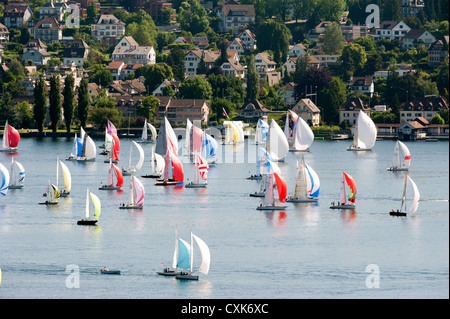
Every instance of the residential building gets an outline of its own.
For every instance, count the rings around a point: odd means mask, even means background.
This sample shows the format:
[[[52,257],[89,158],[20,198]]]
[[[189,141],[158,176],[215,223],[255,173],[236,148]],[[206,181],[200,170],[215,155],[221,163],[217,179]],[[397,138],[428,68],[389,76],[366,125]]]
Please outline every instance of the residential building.
[[[400,123],[412,121],[417,117],[421,117],[429,121],[442,109],[448,109],[448,104],[443,96],[426,96],[421,98],[417,98],[407,102],[402,103],[402,106],[400,110]]]
[[[165,115],[171,123],[175,124],[179,124],[186,123],[187,118],[192,121],[198,120],[205,124],[209,121],[209,113],[210,107],[207,100],[201,99],[175,99],[171,97],[167,96],[157,96],[159,102],[159,106],[155,115],[155,120],[161,120]]]
[[[381,39],[392,40],[397,39],[395,40],[400,40],[412,29],[402,21],[383,21],[375,31],[374,39],[377,40]]]
[[[10,33],[7,27],[1,23],[0,24],[0,43],[4,43],[9,42],[9,39]]]
[[[173,79],[170,81],[166,79],[151,93],[155,96],[163,96],[163,89],[168,86],[171,86],[174,92],[177,93],[179,89],[181,82],[182,81],[177,81]]]
[[[89,46],[84,40],[80,39],[75,39],[70,45],[70,46],[65,49],[63,53],[63,63],[64,65],[68,65],[83,66],[84,62],[87,57],[89,53],[90,48]]]
[[[107,70],[112,73],[113,80],[120,80],[124,78],[123,74],[122,76],[122,72],[123,68],[127,65],[122,61],[113,61],[107,66]]]
[[[244,122],[245,123],[257,123],[258,120],[262,117],[267,117],[267,116],[271,111],[263,106],[258,100],[251,100],[246,103],[241,109],[237,110],[238,116],[235,120],[239,120]]]
[[[239,38],[234,38],[228,46],[227,49],[227,51],[235,51],[239,54],[241,55],[245,53],[246,49],[244,42]]]
[[[30,49],[42,50],[46,50],[47,48],[47,46],[39,39],[30,39],[27,43],[23,48],[23,53]]]
[[[229,58],[227,62],[224,63],[220,66],[222,70],[224,75],[229,75],[244,79],[246,75],[246,69],[240,64],[238,59],[236,58]]]
[[[277,65],[275,61],[270,57],[268,53],[264,52],[259,52],[261,53],[256,54],[254,64],[257,72],[259,73],[260,77],[264,77],[267,73],[272,72],[275,70]]]
[[[398,76],[403,76],[406,74],[412,73],[416,73],[416,71],[412,66],[412,64],[393,64],[394,69]],[[374,72],[374,80],[375,82],[377,78],[382,78],[387,79],[391,71],[386,69],[382,69]]]
[[[433,68],[435,68],[439,66],[443,61],[448,60],[448,52],[449,40],[449,36],[444,36],[443,40],[438,40],[433,43],[428,50],[428,65]]]
[[[339,66],[343,63],[338,59],[342,56],[338,54],[319,54],[312,56],[319,61],[319,67],[326,67],[328,68],[334,66]]]
[[[107,86],[107,91],[109,96],[129,96],[142,95],[146,93],[146,89],[144,84],[145,78],[144,80],[138,79],[134,79],[132,80],[116,80]]]
[[[286,62],[283,64],[282,69],[282,77],[284,77],[289,73],[293,73],[296,69],[296,65],[298,58],[294,57],[287,57]],[[307,55],[302,58],[307,59],[308,68],[312,67],[316,67],[317,69],[320,65],[320,62],[313,56],[311,56]]]
[[[424,5],[424,0],[402,0],[402,4],[401,11],[403,17],[411,16],[416,17],[414,16],[418,16],[419,13],[424,10],[425,4]]]
[[[233,28],[234,34],[238,34],[246,29],[251,22],[252,24],[255,20],[255,10],[253,5],[242,5],[237,2],[233,0],[229,0],[218,4],[214,11],[219,19],[219,23],[218,27],[220,32],[225,32]]]
[[[20,3],[11,3],[6,6],[4,10],[3,16],[4,24],[7,28],[14,28],[19,29],[27,26],[27,22],[32,18],[33,13],[28,4],[18,2]]]
[[[256,49],[256,38],[254,33],[247,29],[246,29],[240,33],[237,37],[244,43],[246,51],[247,50],[252,50]]]
[[[289,108],[293,107],[296,103],[295,84],[294,82],[287,82],[282,88],[282,89],[284,92],[283,96],[283,100]]]
[[[58,2],[51,0],[40,7],[39,9],[40,19],[48,17],[54,18],[58,21],[61,22],[64,20],[64,16],[68,7],[68,6],[65,1],[59,2]]]
[[[352,92],[359,91],[363,93],[372,97],[372,96],[374,92],[374,85],[373,76],[368,76],[370,77],[354,77],[350,80],[349,91]]]
[[[163,19],[163,14],[164,10],[169,8],[173,8],[173,3],[165,0],[148,0],[144,5],[144,10],[151,16],[153,20],[157,22],[161,22]]]
[[[46,43],[49,44],[56,42],[60,42],[63,38],[62,31],[63,27],[55,18],[51,17],[46,17],[37,22],[33,27],[29,29],[30,34],[36,39],[40,39]]]
[[[111,56],[111,61],[122,61],[128,64],[140,64],[144,65],[149,64],[156,64],[156,54],[152,46],[141,46],[135,41],[133,37],[129,36],[124,36],[117,44]]]
[[[142,104],[142,100],[143,96],[137,95],[123,95],[119,96],[114,96],[118,110],[122,113],[123,118],[130,119],[130,118],[135,119],[138,117],[137,113],[137,109],[140,104]]]
[[[424,46],[427,48],[429,48],[431,44],[435,42],[437,40],[436,39],[431,33],[424,29],[412,29],[407,33],[405,34],[402,40],[401,47],[403,49],[409,49],[414,48],[420,45]]]
[[[345,25],[340,25],[341,30],[343,35],[346,42],[350,42],[360,37],[365,37],[369,36],[369,29],[367,26],[363,25],[347,25],[343,24]]]
[[[202,58],[207,68],[212,68],[219,57],[221,53],[217,51],[205,50],[189,50],[185,55],[184,59],[185,69],[185,74],[196,75],[197,73],[197,68]]]
[[[306,55],[307,51],[307,49],[302,43],[298,43],[294,45],[289,45],[288,54],[288,56],[294,56],[298,58],[298,57]]]
[[[35,65],[41,66],[46,65],[49,60],[51,56],[46,50],[39,50],[35,48],[30,48],[22,55],[22,59],[26,64],[29,60],[30,61]]]
[[[319,126],[320,122],[320,109],[315,105],[313,101],[308,98],[304,98],[299,100],[297,104],[292,108],[292,111],[299,115],[309,126]]]
[[[318,41],[319,41],[324,32],[326,28],[332,24],[332,22],[330,21],[322,21],[317,25],[306,33],[305,36],[305,40],[306,38],[309,42]]]
[[[359,98],[349,98],[343,106],[343,107],[339,109],[339,123],[342,123],[343,121],[347,122],[347,124],[351,126],[356,124],[356,121],[358,117],[359,113],[360,110],[366,113],[367,114],[369,114],[371,110],[370,109],[367,103],[363,101]]]
[[[91,36],[94,40],[99,41],[116,44],[121,37],[125,34],[125,24],[113,15],[111,14],[103,14],[99,16],[94,24],[91,24]]]

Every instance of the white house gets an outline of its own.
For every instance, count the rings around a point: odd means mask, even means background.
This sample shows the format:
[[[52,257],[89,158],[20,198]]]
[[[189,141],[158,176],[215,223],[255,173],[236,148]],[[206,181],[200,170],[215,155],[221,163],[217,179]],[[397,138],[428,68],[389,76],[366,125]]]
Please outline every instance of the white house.
[[[239,60],[235,58],[229,58],[227,62],[224,63],[220,66],[224,74],[226,74],[237,77],[243,79],[244,79],[246,74],[245,69],[239,62]]]
[[[220,21],[218,22],[219,31],[225,32],[233,28],[234,34],[238,34],[242,31],[246,29],[249,24],[254,22],[256,17],[255,10],[253,5],[242,5],[235,1],[231,0],[223,2],[219,2],[219,5],[213,10]]]
[[[207,68],[211,68],[214,64],[220,54],[219,52],[208,50],[189,50],[185,55],[184,59],[185,69],[185,73],[193,75],[197,74],[197,68],[202,58]]]
[[[91,36],[94,40],[99,41],[105,41],[111,38],[115,41],[125,34],[125,24],[113,15],[111,14],[101,14],[98,18],[94,24],[91,24]]]
[[[152,46],[141,46],[135,41],[133,37],[129,36],[124,36],[115,47],[111,57],[112,61],[123,61],[128,64],[143,64],[143,65],[156,63],[156,54]]]
[[[90,48],[89,46],[84,40],[80,39],[75,39],[71,44],[71,45],[64,50],[63,55],[63,63],[64,65],[68,65],[83,66],[84,62],[87,57],[89,53]]]
[[[274,71],[276,68],[276,62],[270,57],[268,53],[264,52],[259,52],[255,57],[255,66],[256,70],[262,78],[264,76],[268,73]]]
[[[245,45],[242,40],[241,40],[238,38],[234,38],[232,42],[228,45],[227,50],[228,51],[235,51],[239,54],[244,54],[245,50]]]
[[[351,82],[349,88],[350,92],[359,91],[372,97],[372,96],[374,92],[374,85],[373,76],[368,76],[370,77],[353,77],[350,82]]]
[[[295,56],[297,57],[306,55],[307,51],[307,49],[303,44],[299,43],[298,43],[294,45],[289,45],[288,55],[291,56]]]
[[[412,29],[402,21],[396,22],[398,21],[383,21],[375,31],[374,39],[377,40],[382,39],[391,40],[398,39],[396,40],[400,40]]]
[[[429,31],[422,29],[412,29],[407,33],[405,34],[402,40],[401,48],[404,49],[409,49],[414,48],[420,45],[424,46],[428,49],[436,40],[436,39]]]
[[[246,51],[247,50],[252,50],[256,49],[256,37],[254,33],[247,29],[246,28],[243,32],[238,35],[238,38],[244,43]]]

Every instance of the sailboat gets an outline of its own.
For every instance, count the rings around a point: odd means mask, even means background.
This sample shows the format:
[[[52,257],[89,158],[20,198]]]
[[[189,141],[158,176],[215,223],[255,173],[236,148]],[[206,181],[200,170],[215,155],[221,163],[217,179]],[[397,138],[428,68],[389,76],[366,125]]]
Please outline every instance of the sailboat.
[[[5,196],[6,196],[7,193],[9,188],[10,180],[10,176],[9,172],[6,167],[2,164],[0,162],[0,172],[2,176],[2,180],[0,188],[0,195]]]
[[[181,162],[177,156],[178,150],[178,142],[175,134],[166,116],[164,119],[164,125],[162,125],[158,137],[165,140],[165,142],[159,139],[162,146],[158,148],[158,141],[154,152],[159,149],[159,152],[165,152],[160,155],[165,155],[164,178],[157,181],[155,185],[163,186],[176,185],[179,183],[183,183],[184,177],[184,172],[183,167]],[[169,170],[173,171],[172,172],[172,178],[169,178]]]
[[[18,131],[15,128],[8,124],[8,120],[6,120],[6,121],[3,133],[2,144],[0,150],[2,152],[16,152],[18,149],[17,145],[18,146],[20,139],[20,135]]]
[[[268,163],[268,171],[265,192],[264,201],[255,209],[260,210],[282,210],[288,207],[286,206],[281,206],[275,205],[274,199],[273,182],[273,178],[275,178],[278,195],[280,203],[285,203],[287,192],[286,182],[284,180],[281,175],[281,171],[279,170],[278,166],[269,159],[267,159]]]
[[[144,187],[142,183],[133,173],[130,180],[129,196],[128,199],[128,203],[122,205],[118,207],[121,209],[141,209],[143,208],[145,193]]]
[[[293,133],[295,125],[298,119],[298,115],[294,112],[292,110],[288,110],[286,116],[285,122],[284,133],[289,143],[291,143],[293,139]]]
[[[208,274],[210,266],[210,252],[209,248],[205,242],[197,236],[191,232],[190,247],[190,263],[189,272],[182,272],[174,277],[177,279],[188,280],[199,280],[199,275],[193,275],[194,251],[194,239],[197,244],[199,248],[201,256],[201,263],[198,271],[204,274]],[[184,267],[179,266],[183,269]]]
[[[175,237],[175,247],[172,262],[172,269],[166,266],[162,272],[156,272],[160,275],[167,276],[176,276],[182,273],[178,271],[178,267],[188,269],[190,266],[190,245],[182,239],[178,237],[176,230]]]
[[[370,117],[364,112],[360,110],[359,113],[354,131],[353,144],[346,149],[349,151],[368,151],[372,149],[376,141],[377,133],[377,129],[374,123]]]
[[[398,140],[397,141],[394,149],[393,162],[393,163],[391,167],[387,168],[388,171],[408,171],[408,170],[410,166],[411,157],[410,152],[407,146],[402,142]],[[401,154],[402,152],[402,156],[400,156]]]
[[[130,144],[129,166],[129,168],[127,169],[122,169],[122,172],[124,176],[130,175],[138,170],[140,170],[144,162],[144,151],[141,145],[140,145],[134,141],[132,141],[132,144]],[[131,166],[132,154],[132,147],[133,145],[137,148],[139,153],[139,157],[138,161],[134,167]]]
[[[306,202],[317,202],[320,188],[320,181],[315,171],[309,166],[305,163],[303,155],[300,165],[297,164],[297,171],[295,188],[294,192],[294,196],[287,197],[286,202],[295,202],[299,203]]]
[[[192,123],[188,118],[186,121],[185,135],[185,139],[183,153],[185,155],[190,155],[191,148],[190,143],[191,145],[191,135]]]
[[[74,142],[72,147],[72,151],[69,157],[66,158],[66,160],[73,161],[87,162],[88,161],[95,161],[96,153],[96,147],[94,142],[92,138],[86,133],[82,127],[80,129],[80,137],[78,138],[76,133],[75,135]]]
[[[64,185],[64,189],[62,191],[58,191],[60,192],[60,196],[62,197],[66,197],[70,194],[71,188],[71,174],[68,168],[63,162],[59,160],[59,156],[57,156],[57,169],[56,182],[56,186],[59,190],[59,165],[61,166],[63,174]]]
[[[205,130],[202,140],[202,146],[201,151],[202,155],[210,165],[215,163],[217,159],[218,143],[215,138],[208,134],[207,134]]]
[[[189,183],[184,186],[187,188],[205,188],[207,185],[207,175],[209,168],[209,166],[207,162],[201,155],[197,153],[195,157],[194,164],[195,164],[194,175],[194,181]],[[204,182],[201,182],[199,181],[199,175]]]
[[[99,198],[93,193],[89,191],[89,188],[87,188],[86,200],[85,213],[85,218],[77,221],[78,226],[79,225],[95,225],[98,221],[101,211],[101,202]],[[93,213],[94,218],[90,220],[90,204],[89,195],[94,205],[94,215]]]
[[[269,127],[268,134],[266,140],[266,150],[270,155],[273,161],[284,161],[285,156],[289,153],[289,144],[287,139],[284,133],[274,119],[272,119]]]
[[[260,190],[249,194],[250,197],[264,197],[265,195],[267,181],[268,177],[267,170],[264,170],[262,166],[261,168],[261,163],[267,163],[268,158],[270,161],[271,157],[270,154],[268,154],[264,148],[261,147],[257,149],[257,160],[256,158],[257,164],[257,171],[261,174],[250,175],[252,176],[247,177],[247,180],[248,179],[258,180],[258,176],[261,181],[260,184]],[[272,162],[272,163],[274,167],[277,165]],[[279,172],[279,168],[277,168],[277,172]]]
[[[110,161],[110,167],[108,173],[108,184],[99,187],[99,190],[116,190],[120,189],[123,185],[123,175],[121,170],[115,164]],[[115,186],[113,185],[114,179],[114,175],[116,176],[117,182]]]
[[[412,215],[413,214],[417,211],[420,199],[420,194],[418,189],[416,185],[412,179],[410,178],[409,173],[406,173],[405,176],[404,186],[401,205],[400,208],[395,211],[393,209],[390,211],[390,215],[393,216],[405,216],[407,215],[406,210],[407,212],[406,203],[406,198],[407,182],[409,181],[413,188],[413,200],[410,207],[409,211]]]
[[[244,134],[241,121],[227,121],[229,122],[223,124],[225,124],[225,139],[223,144],[234,144],[243,143],[244,141]]]
[[[250,176],[246,177],[246,179],[253,180],[261,180],[263,175],[261,171],[261,163],[262,159],[261,155],[260,148],[257,147],[256,150],[256,174],[251,174]]]
[[[255,144],[262,144],[266,143],[267,133],[269,129],[269,125],[268,124],[265,120],[261,119],[259,119],[257,123],[256,129],[255,132]]]
[[[160,155],[154,152],[153,148],[152,148],[151,169],[151,173],[149,174],[143,175],[140,177],[147,178],[160,178],[164,171],[165,165],[165,159]]]
[[[47,198],[44,202],[40,202],[39,204],[48,205],[54,205],[58,204],[58,198],[60,197],[60,193],[58,189],[55,185],[50,183],[50,180],[49,182],[48,189],[47,193],[44,193],[44,196],[48,197]]]
[[[142,131],[141,136],[136,142],[141,143],[155,143],[157,138],[157,132],[155,127],[151,124],[147,122],[147,119],[145,119],[144,124]],[[148,130],[150,130],[150,137],[148,134]]]
[[[299,116],[298,116],[297,120],[294,125],[292,140],[292,145],[290,149],[291,152],[309,151],[309,148],[312,144],[314,140],[314,135],[311,129],[307,123]]]
[[[110,160],[114,163],[119,163],[120,144],[120,140],[118,136],[118,135],[113,132],[110,133],[107,133],[112,139],[110,146],[107,146],[104,150],[109,149],[109,152],[110,156],[103,161],[107,164]]]
[[[341,182],[341,200],[336,203],[332,201],[331,209],[354,209],[355,207],[356,194],[357,194],[356,184],[353,178],[348,174],[344,172],[343,171]],[[346,193],[346,189],[345,184],[347,184],[349,188],[349,194],[347,199]]]
[[[22,189],[24,186],[23,182],[25,178],[25,170],[22,164],[16,161],[12,157],[12,161],[10,175],[10,180],[9,189]]]

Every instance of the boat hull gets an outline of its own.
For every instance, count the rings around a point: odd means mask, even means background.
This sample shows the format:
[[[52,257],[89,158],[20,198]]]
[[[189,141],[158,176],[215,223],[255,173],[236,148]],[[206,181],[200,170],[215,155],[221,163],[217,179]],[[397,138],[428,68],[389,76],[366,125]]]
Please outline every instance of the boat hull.
[[[58,204],[58,201],[44,201],[46,202],[41,202],[38,204],[45,205],[54,205]]]
[[[82,219],[77,221],[77,225],[97,225],[95,224],[99,221],[97,220],[88,220]]]
[[[407,216],[407,213],[399,211],[392,211],[388,213],[392,216]]]
[[[60,197],[66,197],[70,195],[70,192],[64,191],[62,192],[60,192]]]
[[[333,205],[328,208],[332,209],[355,209],[355,205],[346,204],[344,205]]]
[[[198,280],[199,278],[199,276],[190,274],[179,274],[181,275],[176,275],[175,277],[176,279],[185,280]]]
[[[148,174],[146,175],[141,175],[142,178],[158,178],[158,179],[162,176],[159,174]]]
[[[158,181],[153,185],[162,186],[169,186],[176,185],[179,183],[176,181]]]
[[[7,148],[2,148],[1,147],[0,152],[7,152],[14,153],[18,151],[18,148],[13,148],[9,147]]]
[[[94,162],[95,160],[95,158],[86,158],[82,157],[84,158],[76,158],[76,161],[81,162]]]
[[[273,205],[275,206],[259,206],[255,209],[260,210],[283,210],[287,208],[287,206],[277,206]]]
[[[407,171],[410,169],[406,168],[394,168],[391,167],[386,169],[388,171]]]
[[[127,205],[123,206],[119,206],[119,209],[143,209],[143,206],[141,205]]]
[[[304,150],[293,149],[289,149],[289,152],[310,152],[309,148]]]
[[[99,186],[99,190],[117,190],[121,189],[121,187],[109,185],[105,185],[100,187]]]
[[[312,198],[288,198],[287,197],[286,202],[300,203],[317,202],[318,200],[318,198],[310,197]]]
[[[9,187],[7,188],[12,189],[21,189],[25,186],[23,185],[9,185]]]
[[[121,274],[121,271],[119,270],[101,270],[101,274],[119,275]]]
[[[258,175],[253,175],[246,177],[246,179],[253,180],[260,180],[262,179],[262,175],[260,174]]]
[[[372,149],[359,148],[355,148],[350,146],[350,147],[347,148],[347,151],[372,151]]]
[[[186,188],[206,188],[207,186],[207,184],[205,183],[190,183],[185,185]]]
[[[265,197],[265,193],[260,193],[256,192],[254,193],[250,193],[249,196],[252,197]]]
[[[170,270],[168,271],[157,272],[158,275],[167,276],[172,276],[172,277],[174,276],[181,275],[181,272],[177,271]]]

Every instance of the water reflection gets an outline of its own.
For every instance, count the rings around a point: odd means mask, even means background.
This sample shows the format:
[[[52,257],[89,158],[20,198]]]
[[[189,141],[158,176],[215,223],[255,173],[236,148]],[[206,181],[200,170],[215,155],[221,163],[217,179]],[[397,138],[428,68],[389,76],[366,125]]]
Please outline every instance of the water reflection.
[[[268,211],[264,212],[266,219],[268,225],[271,226],[281,227],[286,225],[287,215],[288,214],[284,211]]]
[[[357,212],[355,209],[350,209],[352,210],[340,210],[339,209],[341,218],[345,225],[346,224],[353,224],[356,222]]]

